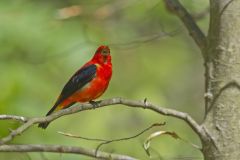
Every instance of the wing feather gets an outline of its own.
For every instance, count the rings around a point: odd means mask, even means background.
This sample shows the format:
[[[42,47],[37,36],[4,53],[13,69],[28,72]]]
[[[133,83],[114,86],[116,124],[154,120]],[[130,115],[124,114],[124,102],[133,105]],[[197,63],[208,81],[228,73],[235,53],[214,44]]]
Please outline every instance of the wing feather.
[[[75,73],[65,85],[61,92],[61,93],[58,99],[55,104],[52,108],[48,113],[47,115],[51,114],[59,104],[60,104],[66,99],[75,93],[75,92],[79,90],[87,84],[96,76],[96,72],[97,68],[96,65],[92,64],[85,67],[84,67]]]

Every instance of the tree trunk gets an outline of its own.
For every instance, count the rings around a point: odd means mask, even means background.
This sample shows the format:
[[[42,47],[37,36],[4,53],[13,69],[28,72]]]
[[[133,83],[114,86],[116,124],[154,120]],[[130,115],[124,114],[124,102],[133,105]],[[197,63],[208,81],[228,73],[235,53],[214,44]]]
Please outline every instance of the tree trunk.
[[[206,63],[206,78],[207,82],[206,87],[208,98],[206,98],[208,111],[204,122],[203,127],[208,136],[207,140],[203,140],[203,153],[206,160],[236,160],[240,159],[240,84],[240,12],[240,0],[210,0],[210,25],[208,37],[208,45],[206,50],[207,54]]]

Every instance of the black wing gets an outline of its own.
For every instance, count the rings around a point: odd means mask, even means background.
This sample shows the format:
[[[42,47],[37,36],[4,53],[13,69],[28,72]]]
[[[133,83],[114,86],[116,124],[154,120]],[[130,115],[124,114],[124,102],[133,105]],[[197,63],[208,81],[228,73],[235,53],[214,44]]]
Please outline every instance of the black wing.
[[[55,104],[52,108],[48,113],[47,115],[51,114],[58,105],[64,101],[62,100],[64,100],[69,97],[88,83],[96,76],[96,72],[97,68],[96,65],[92,64],[90,65],[85,67],[76,72],[65,85],[58,99]]]

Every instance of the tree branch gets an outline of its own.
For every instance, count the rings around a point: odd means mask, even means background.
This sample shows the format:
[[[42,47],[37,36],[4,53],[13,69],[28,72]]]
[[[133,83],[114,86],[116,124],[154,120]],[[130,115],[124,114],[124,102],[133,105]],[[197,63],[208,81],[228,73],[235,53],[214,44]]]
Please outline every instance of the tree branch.
[[[166,6],[168,10],[180,18],[181,21],[183,22],[189,33],[192,37],[196,43],[200,48],[202,52],[204,58],[205,58],[204,51],[206,47],[206,38],[202,31],[201,30],[195,22],[191,15],[188,12],[181,4],[178,0],[164,0]]]
[[[115,154],[104,152],[98,151],[96,156],[96,151],[91,149],[88,149],[80,147],[67,146],[55,145],[42,145],[38,144],[32,145],[34,144],[23,145],[25,144],[21,144],[17,145],[0,145],[0,152],[46,152],[65,153],[70,153],[79,154],[95,158],[99,159],[110,160],[108,159],[115,160],[136,160],[138,159],[129,156],[123,155]]]
[[[83,104],[79,104],[73,107],[68,108],[63,110],[61,110],[46,117],[43,117],[29,118],[28,121],[16,129],[11,131],[10,134],[0,140],[0,145],[8,142],[12,140],[15,136],[19,135],[25,131],[34,124],[40,123],[43,122],[49,122],[54,120],[64,115],[72,114],[75,113],[86,110],[89,110],[106,106],[120,104],[131,107],[138,108],[148,109],[156,112],[166,116],[169,116],[184,120],[195,132],[201,139],[205,139],[206,136],[204,131],[200,125],[189,115],[186,113],[171,109],[164,108],[147,102],[146,99],[143,101],[138,101],[120,98],[111,98],[113,99],[108,99],[100,101],[99,101],[97,106],[93,106],[92,104],[87,103]]]
[[[0,115],[0,120],[13,120],[21,122],[25,123],[23,122],[27,122],[28,118],[22,116],[10,115]]]

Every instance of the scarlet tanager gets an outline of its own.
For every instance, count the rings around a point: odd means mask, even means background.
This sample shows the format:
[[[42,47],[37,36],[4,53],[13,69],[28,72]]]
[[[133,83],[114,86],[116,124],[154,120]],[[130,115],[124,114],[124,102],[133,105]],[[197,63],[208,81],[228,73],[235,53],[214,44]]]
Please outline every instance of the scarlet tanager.
[[[92,59],[80,68],[69,80],[65,85],[61,92],[61,93],[56,102],[49,112],[45,115],[47,116],[53,113],[54,112],[67,108],[78,102],[88,102],[93,103],[94,101],[93,100],[97,98],[103,94],[107,88],[112,75],[112,67],[110,51],[109,47],[107,46],[102,45],[97,49]],[[39,123],[38,127],[45,129],[49,124],[49,122]]]

